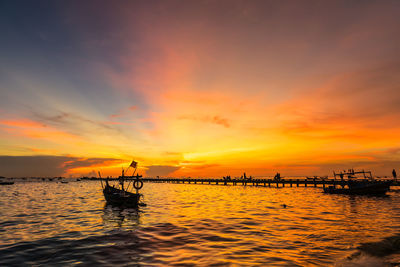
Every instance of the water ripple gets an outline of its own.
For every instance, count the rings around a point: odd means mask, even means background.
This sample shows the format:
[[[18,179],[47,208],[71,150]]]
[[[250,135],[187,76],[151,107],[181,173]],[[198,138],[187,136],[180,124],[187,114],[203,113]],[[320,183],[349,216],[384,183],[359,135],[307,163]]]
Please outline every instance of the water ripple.
[[[196,185],[146,184],[143,191],[148,206],[139,210],[126,210],[105,206],[99,183],[92,182],[71,183],[64,185],[50,182],[28,183],[17,184],[10,190],[0,189],[0,266],[41,265],[48,266],[71,265],[94,265],[195,266],[230,265],[250,266],[259,265],[290,266],[321,265],[357,266],[376,256],[381,264],[395,264],[399,262],[400,234],[400,192],[391,192],[387,198],[335,196],[325,195],[317,188],[275,188]]]

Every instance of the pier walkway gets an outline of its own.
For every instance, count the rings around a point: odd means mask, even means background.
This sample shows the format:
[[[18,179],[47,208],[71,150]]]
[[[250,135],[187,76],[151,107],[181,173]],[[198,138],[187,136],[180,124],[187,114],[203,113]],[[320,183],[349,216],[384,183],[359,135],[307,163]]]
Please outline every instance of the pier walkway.
[[[251,185],[249,186],[280,187],[297,187],[301,186],[308,187],[323,187],[331,185],[342,185],[346,184],[346,181],[337,180],[333,179],[323,179],[325,180],[317,179],[282,179],[278,180],[270,179],[230,179],[232,180],[226,179],[188,178],[140,178],[144,182],[164,183],[193,184],[202,184],[225,185],[237,186],[236,185],[246,186]],[[399,182],[393,180],[392,186],[396,186],[400,185]],[[377,182],[382,180],[376,179]]]

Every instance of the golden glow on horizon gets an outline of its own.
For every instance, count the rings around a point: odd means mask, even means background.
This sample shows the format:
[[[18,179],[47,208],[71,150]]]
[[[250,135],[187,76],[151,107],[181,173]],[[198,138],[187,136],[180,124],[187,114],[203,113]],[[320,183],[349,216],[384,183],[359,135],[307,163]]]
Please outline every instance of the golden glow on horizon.
[[[277,13],[266,15],[271,9],[255,2],[242,2],[225,7],[230,11],[223,15],[214,11],[220,8],[210,3],[202,7],[177,10],[167,2],[158,4],[164,8],[118,9],[111,11],[109,26],[98,40],[91,34],[77,34],[78,47],[84,44],[88,57],[84,58],[79,54],[56,57],[57,61],[44,66],[55,66],[64,60],[67,64],[54,73],[46,69],[30,73],[10,68],[10,85],[6,88],[8,93],[16,92],[14,102],[26,105],[15,105],[0,114],[0,154],[11,156],[67,156],[81,164],[60,166],[66,175],[86,175],[100,168],[107,175],[119,175],[122,167],[127,166],[132,159],[138,160],[142,172],[173,176],[206,176],[239,175],[245,171],[255,175],[270,175],[278,171],[289,175],[326,174],[337,168],[374,168],[381,172],[386,172],[400,162],[399,83],[400,65],[397,56],[396,36],[398,16],[389,5],[381,9],[386,11],[377,14],[372,3],[359,14],[354,14],[339,22],[334,12],[342,13],[345,7],[338,4],[314,13],[296,3],[275,6]]]

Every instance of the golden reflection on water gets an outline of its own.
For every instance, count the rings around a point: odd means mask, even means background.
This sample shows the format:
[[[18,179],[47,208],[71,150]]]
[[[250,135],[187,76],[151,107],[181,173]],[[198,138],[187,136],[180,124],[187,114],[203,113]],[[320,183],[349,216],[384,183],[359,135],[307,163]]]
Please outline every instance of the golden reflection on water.
[[[100,183],[87,181],[64,184],[53,182],[35,182],[17,183],[9,188],[0,187],[0,221],[2,228],[0,232],[0,245],[6,245],[61,236],[65,239],[77,239],[90,236],[107,235],[116,231],[135,233],[142,242],[144,248],[151,250],[150,258],[175,263],[195,263],[207,265],[213,263],[226,263],[242,265],[251,265],[263,263],[276,264],[322,265],[331,264],[351,252],[362,242],[380,241],[383,237],[397,234],[400,229],[400,195],[396,192],[390,193],[388,197],[366,197],[331,195],[323,194],[321,188],[282,188],[173,184],[154,184],[146,183],[142,191],[147,206],[138,211],[121,209],[106,206],[101,190]]]
[[[166,220],[174,224],[190,227],[192,234],[198,234],[208,227],[215,231],[222,240],[219,244],[225,242],[224,248],[229,247],[229,253],[241,255],[241,261],[246,253],[246,242],[250,242],[251,260],[262,260],[264,256],[290,259],[293,263],[304,264],[300,258],[307,259],[310,255],[328,261],[343,254],[343,250],[354,248],[360,243],[372,240],[379,240],[383,237],[398,232],[400,223],[398,206],[392,205],[399,200],[397,194],[389,197],[367,197],[326,195],[321,193],[321,188],[268,188],[197,185],[166,185],[159,188],[158,194],[150,195],[149,205],[148,209],[165,207],[166,212],[144,220],[151,224],[159,220]],[[212,247],[216,240],[203,241],[204,246]],[[197,228],[197,224],[202,226]]]

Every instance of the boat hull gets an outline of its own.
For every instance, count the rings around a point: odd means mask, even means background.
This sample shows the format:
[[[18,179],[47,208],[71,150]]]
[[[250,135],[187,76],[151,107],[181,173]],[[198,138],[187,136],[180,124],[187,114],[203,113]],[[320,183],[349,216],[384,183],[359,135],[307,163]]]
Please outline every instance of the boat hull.
[[[337,188],[333,186],[328,187],[323,189],[325,193],[336,194],[362,195],[384,195],[390,189],[391,181],[349,181],[347,185],[349,187],[345,188]]]
[[[138,207],[140,198],[140,194],[137,194],[121,190],[108,185],[106,185],[106,186],[103,190],[103,192],[105,199],[107,203],[114,206],[127,207],[135,208]]]

